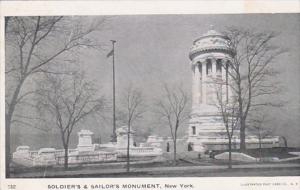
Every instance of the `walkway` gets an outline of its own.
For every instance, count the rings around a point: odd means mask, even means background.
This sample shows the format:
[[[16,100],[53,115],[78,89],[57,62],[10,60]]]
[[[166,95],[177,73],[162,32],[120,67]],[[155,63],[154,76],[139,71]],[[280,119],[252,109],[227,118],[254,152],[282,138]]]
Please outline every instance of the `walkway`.
[[[21,173],[13,175],[13,177],[30,177],[28,178],[35,177],[71,177],[98,176],[105,177],[106,174],[110,176],[117,175],[126,175],[126,168],[117,168],[111,169],[107,168],[103,169],[96,166],[92,168],[86,168],[78,169],[70,171],[54,171],[53,169],[48,171],[46,169],[44,172],[40,171],[36,172]],[[147,174],[151,173],[152,174],[167,173],[173,171],[173,172],[177,171],[182,173],[187,172],[205,172],[219,170],[226,170],[228,169],[226,165],[215,165],[211,166],[186,166],[164,167],[158,167],[136,168],[131,168],[129,176],[133,176]],[[253,164],[233,165],[233,170],[250,169],[282,169],[287,168],[300,169],[300,163],[283,163],[285,164],[279,163],[281,164]]]

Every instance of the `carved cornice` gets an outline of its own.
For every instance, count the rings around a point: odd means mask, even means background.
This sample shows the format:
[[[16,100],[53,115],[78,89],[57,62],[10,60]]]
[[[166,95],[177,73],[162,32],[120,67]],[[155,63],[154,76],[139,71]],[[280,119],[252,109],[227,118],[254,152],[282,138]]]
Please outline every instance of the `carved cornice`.
[[[226,53],[224,54],[229,54],[230,56],[234,56],[235,54],[233,49],[227,47],[221,46],[212,46],[210,47],[196,48],[191,50],[189,54],[190,61],[191,60],[192,60],[199,55],[206,53],[217,52]]]
[[[199,38],[195,40],[189,54],[189,58],[192,60],[199,55],[212,52],[213,53],[222,53],[227,54],[231,57],[235,56],[235,52],[231,47],[231,42],[229,38],[227,36],[220,33],[214,30],[209,30],[209,31]]]

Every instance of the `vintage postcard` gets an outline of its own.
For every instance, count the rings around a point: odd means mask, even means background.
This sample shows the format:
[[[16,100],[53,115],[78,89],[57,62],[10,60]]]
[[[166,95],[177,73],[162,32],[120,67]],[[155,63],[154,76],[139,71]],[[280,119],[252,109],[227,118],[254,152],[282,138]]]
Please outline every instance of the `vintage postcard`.
[[[110,190],[161,189],[165,190],[238,189],[300,189],[300,183],[300,53],[300,17],[298,1],[185,1],[30,1],[2,1],[1,6],[1,140],[1,190]]]

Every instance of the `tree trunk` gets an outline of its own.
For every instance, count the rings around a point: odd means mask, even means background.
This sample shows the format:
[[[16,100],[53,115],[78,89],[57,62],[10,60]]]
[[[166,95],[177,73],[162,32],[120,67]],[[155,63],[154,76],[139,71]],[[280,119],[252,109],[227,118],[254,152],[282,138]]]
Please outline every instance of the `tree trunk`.
[[[176,158],[177,160],[176,156],[177,152],[176,147],[176,143],[177,139],[176,136],[173,142],[174,152],[173,160],[174,158],[174,163],[172,164],[176,165]]]
[[[127,160],[126,171],[129,172],[130,170],[130,125],[128,125],[128,129],[127,140]]]
[[[262,138],[259,130],[259,157],[261,162],[262,154],[262,141],[261,143]]]
[[[5,159],[6,171],[5,169],[6,173],[6,178],[9,178],[10,176],[10,168],[9,168],[11,160],[10,145],[10,127],[11,115],[7,115],[6,117],[5,134],[5,146],[6,150],[5,153],[5,157],[6,161]]]
[[[246,135],[245,132],[246,124],[245,119],[242,118],[240,124],[241,125],[240,128],[240,150],[241,152],[245,152],[246,150],[246,141],[245,143],[246,139]]]
[[[64,168],[67,169],[68,169],[68,146],[67,144],[64,148],[65,152],[64,157]]]
[[[228,168],[231,169],[232,167],[232,144],[231,137],[227,138],[229,139],[229,144],[228,142],[229,149],[229,153]]]
[[[238,114],[240,115],[238,115],[240,126],[240,152],[244,152],[246,151],[245,134],[245,129],[246,125],[245,120],[243,109],[243,106],[242,91],[240,75],[238,75],[238,84],[237,82],[238,90],[237,94],[238,98],[238,110],[239,108]]]
[[[6,177],[8,178],[10,175],[10,171],[9,167],[11,160],[10,140],[10,132],[11,124],[12,120],[16,105],[17,105],[17,100],[22,86],[24,82],[25,78],[24,78],[22,79],[21,79],[15,90],[12,98],[10,103],[6,108],[8,111],[6,115],[5,116],[5,144],[6,154],[5,158],[6,172]]]

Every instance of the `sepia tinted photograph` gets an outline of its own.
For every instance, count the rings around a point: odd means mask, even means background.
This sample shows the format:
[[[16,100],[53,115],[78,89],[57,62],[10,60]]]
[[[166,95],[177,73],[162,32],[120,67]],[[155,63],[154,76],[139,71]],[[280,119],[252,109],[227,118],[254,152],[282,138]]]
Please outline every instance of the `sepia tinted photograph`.
[[[5,16],[5,178],[129,178],[188,177],[300,176],[300,56],[299,52],[300,46],[300,15],[295,13],[260,14],[192,14],[75,16]]]

